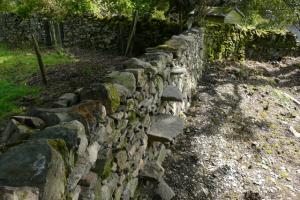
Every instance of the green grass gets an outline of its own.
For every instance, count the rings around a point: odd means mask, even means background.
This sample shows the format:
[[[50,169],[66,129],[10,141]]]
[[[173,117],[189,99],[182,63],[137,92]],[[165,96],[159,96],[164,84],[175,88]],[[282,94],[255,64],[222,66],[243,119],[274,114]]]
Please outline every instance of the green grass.
[[[1,119],[10,115],[10,114],[14,114],[21,113],[22,111],[20,107],[16,105],[16,101],[21,98],[27,95],[31,95],[36,94],[40,91],[39,88],[31,88],[26,86],[14,84],[5,80],[0,80],[0,119]]]
[[[33,73],[38,72],[38,68],[37,61],[35,53],[31,50],[14,49],[14,50],[8,48],[6,44],[0,43],[0,79],[3,79],[15,82],[25,81],[28,77],[32,75]],[[52,52],[44,52],[42,54],[44,63],[47,67],[59,64],[71,62],[73,59],[69,56],[62,53]]]
[[[28,78],[35,73],[39,73],[39,70],[36,57],[30,46],[29,49],[11,49],[6,45],[4,43],[0,43],[0,120],[8,116],[13,114],[20,113],[22,109],[17,105],[17,101],[24,96],[38,94],[41,89],[39,88],[34,88],[30,87],[25,84]],[[74,59],[71,57],[62,53],[59,53],[51,51],[46,51],[42,53],[44,63],[46,66],[48,68],[55,65],[60,64],[72,62]]]

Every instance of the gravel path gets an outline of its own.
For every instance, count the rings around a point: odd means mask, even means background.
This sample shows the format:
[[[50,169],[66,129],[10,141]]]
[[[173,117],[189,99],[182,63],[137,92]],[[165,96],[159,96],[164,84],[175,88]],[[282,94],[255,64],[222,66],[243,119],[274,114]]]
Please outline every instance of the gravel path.
[[[267,63],[261,63],[253,61],[246,61],[242,63],[229,62],[212,64],[206,71],[203,79],[194,98],[194,104],[186,115],[187,127],[184,134],[177,138],[172,148],[172,156],[168,157],[164,164],[166,175],[165,179],[174,190],[176,194],[175,199],[199,200],[204,199],[222,200],[229,199],[240,199],[253,200],[257,199],[288,200],[300,200],[300,139],[298,133],[300,129],[300,106],[296,99],[300,99],[300,58],[286,58],[279,62]]]

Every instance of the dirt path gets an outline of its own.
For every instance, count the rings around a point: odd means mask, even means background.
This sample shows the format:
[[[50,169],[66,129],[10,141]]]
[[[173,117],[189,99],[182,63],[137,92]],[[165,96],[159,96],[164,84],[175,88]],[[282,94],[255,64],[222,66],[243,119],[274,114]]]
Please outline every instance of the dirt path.
[[[300,133],[300,105],[295,100],[300,98],[300,58],[286,58],[280,62],[262,63],[251,61],[246,61],[242,64],[232,63],[216,63],[207,68],[203,80],[198,89],[193,106],[187,114],[187,127],[184,134],[177,138],[172,148],[172,156],[168,157],[164,165],[166,172],[165,178],[176,194],[175,199],[197,200],[206,199],[220,200],[231,199],[268,199],[277,200],[300,199],[300,138],[297,138],[297,129]]]

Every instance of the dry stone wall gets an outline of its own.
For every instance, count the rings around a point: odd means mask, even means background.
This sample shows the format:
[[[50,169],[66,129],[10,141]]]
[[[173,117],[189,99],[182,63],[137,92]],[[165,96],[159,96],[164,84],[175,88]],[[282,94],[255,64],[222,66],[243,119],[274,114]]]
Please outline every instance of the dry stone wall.
[[[86,88],[79,89],[73,93],[63,94],[54,104],[55,108],[36,108],[31,110],[24,116],[13,116],[1,136],[0,167],[0,197],[7,199],[45,199],[49,200],[72,199],[99,199],[103,200],[118,199],[152,199],[157,197],[168,200],[175,194],[162,178],[164,173],[162,162],[171,151],[167,149],[173,142],[174,137],[183,132],[184,126],[184,112],[190,107],[191,97],[201,76],[203,67],[203,46],[204,32],[201,28],[192,30],[173,37],[162,45],[147,49],[145,54],[138,58],[132,58],[125,62],[122,70],[109,73],[103,82]]]
[[[15,15],[13,14],[7,13],[5,14],[0,14],[0,41],[4,41],[9,43],[15,46],[21,46],[27,43],[31,40],[31,33],[35,33],[39,42],[44,44],[46,43],[46,39],[44,25],[45,20],[40,16],[33,16],[32,18],[23,20]]]
[[[65,17],[60,23],[60,34],[64,47],[76,47],[100,50],[110,50],[124,52],[126,47],[128,38],[130,34],[132,24],[132,20],[126,17],[122,16],[109,17],[101,18],[89,15],[83,16],[74,15]],[[14,46],[22,46],[31,42],[31,33],[36,34],[40,44],[51,45],[51,36],[49,24],[49,19],[37,15],[27,19],[23,19],[13,14],[2,14],[0,17],[0,41],[3,40]],[[177,24],[159,20],[152,19],[152,20],[140,18],[137,24],[136,33],[136,37],[134,37],[134,54],[141,55],[147,47],[155,46],[164,42],[174,35],[179,34],[180,28]]]

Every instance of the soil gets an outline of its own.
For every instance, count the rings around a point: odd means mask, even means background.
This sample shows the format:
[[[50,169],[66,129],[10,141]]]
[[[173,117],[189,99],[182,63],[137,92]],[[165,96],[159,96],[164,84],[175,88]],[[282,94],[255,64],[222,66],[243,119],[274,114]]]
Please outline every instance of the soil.
[[[123,62],[129,58],[121,56],[113,52],[103,52],[87,50],[77,49],[70,49],[69,53],[75,56],[76,60],[74,63],[64,64],[58,65],[48,70],[47,71],[46,75],[49,83],[47,87],[43,87],[41,79],[40,74],[35,74],[28,80],[28,85],[42,87],[43,89],[41,93],[38,97],[33,98],[29,96],[24,99],[22,103],[25,105],[29,105],[33,103],[29,101],[38,100],[34,105],[38,104],[40,106],[50,106],[51,103],[57,100],[58,97],[65,93],[73,92],[77,89],[81,88],[88,87],[92,84],[102,82],[104,76],[110,72],[119,68],[121,68]]]
[[[164,163],[166,181],[174,190],[177,196],[173,199],[199,200],[203,199],[224,200],[238,199],[253,200],[257,199],[288,200],[300,200],[300,139],[298,134],[300,118],[300,103],[296,100],[300,98],[300,58],[285,58],[280,61],[266,63],[248,60],[241,63],[231,62],[214,62],[207,67],[194,99],[193,105],[186,114],[186,126],[185,133],[177,138],[172,148],[172,154]]]

